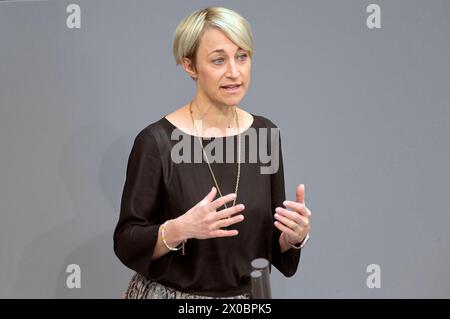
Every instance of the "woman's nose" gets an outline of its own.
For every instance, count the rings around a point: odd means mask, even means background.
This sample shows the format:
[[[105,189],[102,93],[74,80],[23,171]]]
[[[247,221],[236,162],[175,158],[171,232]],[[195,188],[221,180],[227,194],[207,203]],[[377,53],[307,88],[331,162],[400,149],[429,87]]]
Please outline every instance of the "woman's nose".
[[[235,62],[230,62],[228,65],[227,70],[227,74],[226,72],[227,77],[234,78],[240,77],[239,76],[240,73],[238,67]]]

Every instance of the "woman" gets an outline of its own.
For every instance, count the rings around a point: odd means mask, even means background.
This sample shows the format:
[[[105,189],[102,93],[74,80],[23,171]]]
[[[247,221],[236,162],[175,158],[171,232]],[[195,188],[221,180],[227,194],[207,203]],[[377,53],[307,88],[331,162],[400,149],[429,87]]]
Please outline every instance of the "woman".
[[[146,127],[136,137],[129,158],[121,205],[120,217],[114,233],[114,250],[119,259],[135,273],[124,298],[250,298],[250,262],[256,258],[266,258],[287,277],[293,276],[297,270],[301,249],[309,237],[311,211],[304,204],[304,186],[300,185],[296,192],[296,201],[285,201],[284,176],[279,135],[269,134],[278,128],[267,118],[249,113],[237,106],[249,88],[253,45],[252,34],[248,22],[234,11],[217,6],[196,11],[182,20],[175,32],[173,47],[175,59],[195,82],[196,89],[195,96],[189,103]],[[262,164],[268,162],[260,159],[246,163],[246,159],[260,153],[266,145],[271,150],[271,159],[278,163],[270,173],[263,173]],[[223,149],[229,161],[216,160]],[[178,152],[181,141],[173,136],[185,138],[183,152]],[[225,149],[215,147],[214,153],[206,150],[213,145],[227,145]],[[192,161],[192,153],[202,154],[200,161]]]

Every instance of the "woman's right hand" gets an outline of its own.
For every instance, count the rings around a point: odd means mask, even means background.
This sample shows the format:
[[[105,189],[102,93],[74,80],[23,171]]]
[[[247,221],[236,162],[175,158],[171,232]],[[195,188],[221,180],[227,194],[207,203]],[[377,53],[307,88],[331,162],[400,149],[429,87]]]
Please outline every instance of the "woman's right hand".
[[[222,228],[235,224],[244,220],[244,216],[242,214],[235,216],[229,217],[246,209],[242,203],[219,211],[216,210],[221,207],[226,203],[231,202],[235,199],[236,195],[234,194],[229,194],[213,200],[215,198],[217,191],[214,186],[211,191],[197,204],[184,214],[177,218],[182,229],[180,229],[187,239],[195,238],[198,239],[205,239],[219,237],[228,237],[238,235],[238,231],[221,229]]]

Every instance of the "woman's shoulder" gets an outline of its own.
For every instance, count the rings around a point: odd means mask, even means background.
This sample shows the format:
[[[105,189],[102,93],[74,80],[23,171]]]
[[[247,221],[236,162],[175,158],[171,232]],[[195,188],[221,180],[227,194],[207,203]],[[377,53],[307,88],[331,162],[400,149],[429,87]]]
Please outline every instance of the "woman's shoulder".
[[[159,144],[158,141],[164,139],[168,133],[170,137],[170,123],[163,117],[152,122],[149,122],[146,126],[137,131],[134,138],[134,144],[143,147],[147,149],[151,149],[155,150],[154,148]]]
[[[278,125],[277,125],[268,117],[264,115],[262,115],[251,113],[253,115],[254,121],[254,126],[257,127],[263,127],[274,128],[278,128]]]
[[[139,131],[138,130],[137,136],[142,136],[151,135],[156,136],[162,132],[165,133],[169,132],[171,128],[171,122],[167,120],[166,116],[163,116],[158,119],[151,121],[153,122],[148,122],[148,124]]]

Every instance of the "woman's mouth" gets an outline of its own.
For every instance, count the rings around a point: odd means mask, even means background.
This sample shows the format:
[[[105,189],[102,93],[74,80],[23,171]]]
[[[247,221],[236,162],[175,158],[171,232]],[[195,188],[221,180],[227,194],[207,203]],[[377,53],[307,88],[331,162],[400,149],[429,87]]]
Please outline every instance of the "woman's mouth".
[[[241,84],[233,84],[235,85],[231,85],[221,86],[221,87],[224,91],[230,94],[232,94],[236,93],[240,90],[241,86]]]

